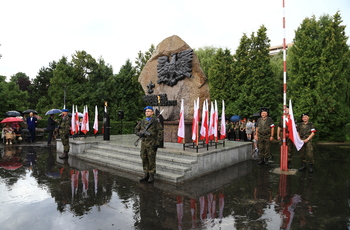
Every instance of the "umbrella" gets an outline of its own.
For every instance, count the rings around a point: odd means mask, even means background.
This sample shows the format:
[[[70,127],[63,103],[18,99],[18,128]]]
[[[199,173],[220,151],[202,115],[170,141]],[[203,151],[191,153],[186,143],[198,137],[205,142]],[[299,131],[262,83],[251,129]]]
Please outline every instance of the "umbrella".
[[[8,117],[14,117],[21,116],[21,113],[17,111],[7,111],[6,114]]]
[[[79,112],[78,111],[78,116],[81,117],[83,117],[83,114]]]
[[[0,122],[1,123],[8,123],[19,122],[23,122],[23,120],[19,118],[15,117],[9,117],[4,119]]]
[[[242,118],[238,115],[233,115],[230,119],[230,121],[234,122],[242,120],[240,119]]]
[[[260,111],[257,112],[252,115],[254,117],[260,117]]]
[[[0,163],[0,167],[1,167],[8,170],[15,170],[23,166],[23,164],[19,162],[2,162]]]
[[[23,110],[22,114],[28,114],[32,112],[34,114],[38,114],[38,112],[32,109],[28,109],[24,111]]]
[[[60,113],[63,112],[59,109],[52,109],[48,111],[44,114],[47,115],[48,115]]]

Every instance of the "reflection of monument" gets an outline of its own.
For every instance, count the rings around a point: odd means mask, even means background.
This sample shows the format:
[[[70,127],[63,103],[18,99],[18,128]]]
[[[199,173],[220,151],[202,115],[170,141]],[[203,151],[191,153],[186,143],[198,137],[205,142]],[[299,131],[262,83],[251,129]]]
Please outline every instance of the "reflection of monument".
[[[160,110],[164,109],[163,115],[164,121],[164,141],[169,142],[177,142],[177,132],[180,110],[180,105],[181,99],[185,99],[186,142],[191,142],[191,123],[193,115],[193,101],[199,97],[201,102],[206,99],[209,99],[209,88],[206,77],[201,69],[198,58],[193,52],[190,46],[185,43],[180,37],[175,35],[165,39],[158,45],[152,56],[143,69],[138,79],[145,93],[144,99],[148,105],[159,106]]]

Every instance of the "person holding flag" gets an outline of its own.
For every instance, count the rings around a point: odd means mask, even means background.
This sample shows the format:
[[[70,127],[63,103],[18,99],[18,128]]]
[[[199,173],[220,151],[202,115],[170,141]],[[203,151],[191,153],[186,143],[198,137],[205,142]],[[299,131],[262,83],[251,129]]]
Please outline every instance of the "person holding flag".
[[[135,130],[135,134],[142,139],[141,149],[140,153],[142,161],[144,176],[138,180],[141,182],[146,181],[151,184],[154,180],[154,176],[156,172],[156,154],[158,147],[162,141],[163,133],[163,128],[158,118],[153,116],[154,114],[154,109],[150,106],[146,106],[144,109],[146,118],[142,120],[136,125]]]
[[[309,122],[309,117],[307,113],[303,113],[301,116],[302,120],[302,122],[298,124],[297,128],[299,136],[304,143],[301,149],[300,150],[300,157],[302,165],[299,169],[299,171],[301,171],[305,169],[307,162],[309,165],[309,172],[312,173],[313,171],[313,166],[314,162],[313,151],[312,138],[314,137],[316,130],[314,127],[313,123]]]
[[[59,123],[59,132],[64,150],[63,154],[60,156],[59,157],[60,159],[64,159],[68,158],[68,153],[70,149],[69,141],[70,123],[70,119],[68,115],[69,110],[67,109],[63,109],[62,112],[62,117]]]

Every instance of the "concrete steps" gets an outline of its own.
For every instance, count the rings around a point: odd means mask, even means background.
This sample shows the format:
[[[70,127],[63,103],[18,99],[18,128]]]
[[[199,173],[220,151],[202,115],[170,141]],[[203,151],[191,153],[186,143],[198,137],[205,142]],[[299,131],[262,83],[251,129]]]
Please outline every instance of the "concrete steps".
[[[140,156],[140,147],[118,145],[114,145],[109,143],[104,144],[98,143],[96,144],[92,144],[89,149],[86,149],[83,154],[78,155],[77,157],[87,162],[104,167],[113,168],[117,168],[123,171],[130,172],[141,175],[143,171],[142,168],[142,162]],[[157,152],[157,157],[156,161],[157,167],[156,177],[168,181],[177,182],[184,178],[186,173],[191,170],[192,166],[197,163],[197,156],[189,154],[179,154],[179,152],[175,150],[159,148]]]

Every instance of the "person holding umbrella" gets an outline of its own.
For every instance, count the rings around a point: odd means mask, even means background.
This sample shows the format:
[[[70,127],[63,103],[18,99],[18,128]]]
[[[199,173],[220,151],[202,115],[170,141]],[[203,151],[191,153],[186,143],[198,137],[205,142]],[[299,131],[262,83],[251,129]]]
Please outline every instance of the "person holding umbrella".
[[[30,111],[29,116],[26,121],[27,121],[28,129],[31,135],[31,142],[35,142],[36,136],[36,130],[37,122],[38,122],[36,117],[33,116],[33,112],[31,112]]]
[[[48,146],[51,146],[51,142],[53,135],[53,133],[55,129],[57,120],[54,119],[54,114],[50,114],[49,119],[48,117],[47,128],[48,132],[49,130],[48,142]]]
[[[63,109],[62,112],[62,117],[59,123],[59,133],[64,147],[64,151],[62,155],[58,157],[61,159],[67,159],[68,157],[68,153],[70,149],[69,142],[70,124],[71,123],[70,119],[68,115],[69,110],[67,109]]]

